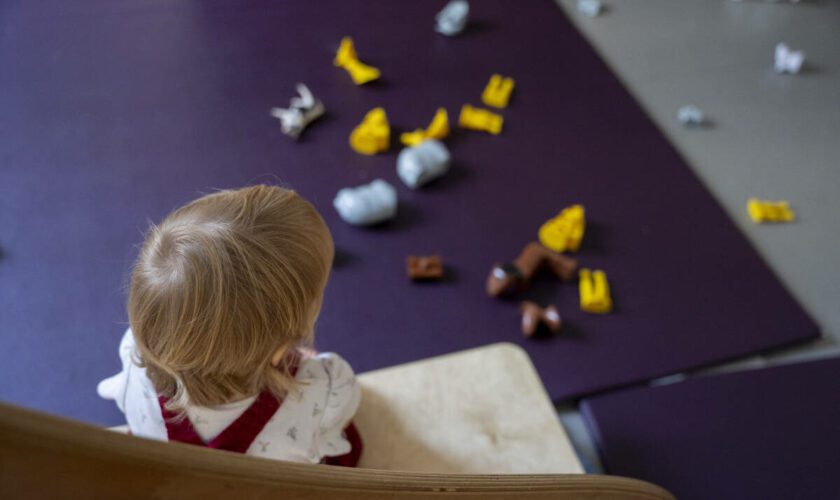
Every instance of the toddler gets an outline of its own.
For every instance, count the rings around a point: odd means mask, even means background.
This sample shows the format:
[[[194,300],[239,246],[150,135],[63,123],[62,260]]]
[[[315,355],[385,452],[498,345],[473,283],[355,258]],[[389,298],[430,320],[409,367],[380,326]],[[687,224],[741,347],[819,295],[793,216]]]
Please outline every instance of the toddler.
[[[128,304],[129,328],[118,347],[123,371],[99,383],[98,394],[114,401],[125,414],[130,431],[137,436],[188,443],[264,457],[301,462],[355,465],[361,452],[361,442],[351,420],[359,404],[360,390],[349,364],[335,353],[316,354],[310,348],[334,252],[330,230],[312,205],[292,191],[278,187],[258,186],[206,195],[171,213],[160,225],[151,227],[132,273]]]

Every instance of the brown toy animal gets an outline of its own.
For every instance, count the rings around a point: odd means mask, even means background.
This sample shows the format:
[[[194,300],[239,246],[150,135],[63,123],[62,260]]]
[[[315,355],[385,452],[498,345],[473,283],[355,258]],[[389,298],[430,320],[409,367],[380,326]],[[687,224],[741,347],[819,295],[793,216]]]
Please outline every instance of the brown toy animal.
[[[444,274],[444,267],[441,257],[437,255],[431,256],[410,256],[406,258],[407,273],[410,279],[414,281],[424,281],[439,280],[443,278]]]
[[[553,334],[557,333],[561,330],[562,324],[562,320],[558,310],[555,306],[551,305],[544,308],[533,302],[525,301],[520,305],[520,311],[522,314],[522,321],[521,325],[523,334],[527,337],[531,337],[535,335],[540,327],[544,325],[547,330]]]
[[[495,264],[487,278],[486,288],[488,295],[495,297],[507,293],[526,288],[534,276],[542,269],[546,269],[562,280],[570,280],[574,278],[577,270],[577,261],[553,251],[536,242],[530,242],[523,250],[517,259],[512,264]]]

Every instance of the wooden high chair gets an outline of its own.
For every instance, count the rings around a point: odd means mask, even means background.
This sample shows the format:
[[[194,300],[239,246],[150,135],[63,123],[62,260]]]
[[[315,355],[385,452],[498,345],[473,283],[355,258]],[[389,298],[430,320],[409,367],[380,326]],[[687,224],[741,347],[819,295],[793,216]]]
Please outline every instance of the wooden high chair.
[[[512,344],[497,344],[359,375],[364,400],[355,421],[366,443],[360,469],[280,462],[182,444],[151,441],[0,403],[0,498],[225,498],[330,499],[409,499],[464,497],[525,500],[538,499],[673,499],[664,489],[641,481],[617,477],[585,475],[527,355]]]

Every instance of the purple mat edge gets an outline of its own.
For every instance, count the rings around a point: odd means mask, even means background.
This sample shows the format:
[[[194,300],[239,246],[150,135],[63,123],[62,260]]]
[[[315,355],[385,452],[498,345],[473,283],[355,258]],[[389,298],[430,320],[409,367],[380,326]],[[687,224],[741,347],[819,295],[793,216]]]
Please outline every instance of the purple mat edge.
[[[840,357],[833,353],[824,357],[788,362],[757,368],[705,375],[693,376],[678,382],[657,386],[636,386],[604,394],[587,396],[581,399],[578,408],[594,445],[605,474],[617,474],[657,483],[667,488],[679,498],[706,498],[706,490],[702,488],[700,478],[706,471],[697,471],[697,485],[668,484],[668,473],[663,473],[659,470],[647,470],[642,474],[631,474],[621,459],[615,460],[615,455],[622,453],[611,449],[622,446],[606,436],[597,416],[597,407],[604,402],[622,401],[630,404],[635,398],[637,408],[650,400],[650,404],[661,407],[664,400],[674,406],[679,403],[679,393],[687,394],[700,389],[711,389],[722,395],[728,386],[723,382],[735,380],[740,384],[751,385],[764,384],[763,380],[775,381],[781,378],[808,379],[830,387],[833,383],[823,378],[814,379],[814,372],[825,371],[840,374]],[[737,464],[730,464],[726,477],[733,477],[732,482],[740,487],[750,482],[749,467],[741,462],[745,470],[741,470]],[[813,484],[812,478],[798,478],[805,481],[811,494],[808,498],[834,498],[830,496],[813,496],[813,487],[822,493],[821,484]],[[813,460],[814,456],[795,456],[779,457],[783,461],[800,462],[804,460]],[[802,429],[808,429],[809,418],[807,414],[801,414]],[[737,441],[729,441],[728,447],[742,448]],[[798,429],[779,429],[780,433],[796,433]],[[840,445],[840,433],[832,436]],[[734,499],[745,498],[739,494],[730,497]],[[772,493],[761,498],[776,498]],[[674,413],[679,414],[681,408],[677,406]],[[783,404],[774,400],[769,405]],[[778,498],[791,498],[786,493]],[[736,392],[744,388],[736,384]],[[731,498],[728,496],[717,496],[714,498]],[[761,471],[750,471],[760,476]],[[627,409],[627,415],[634,412]],[[640,461],[633,461],[637,467]],[[670,418],[669,414],[660,418]],[[675,425],[667,427],[673,430]],[[780,413],[783,407],[778,406]]]

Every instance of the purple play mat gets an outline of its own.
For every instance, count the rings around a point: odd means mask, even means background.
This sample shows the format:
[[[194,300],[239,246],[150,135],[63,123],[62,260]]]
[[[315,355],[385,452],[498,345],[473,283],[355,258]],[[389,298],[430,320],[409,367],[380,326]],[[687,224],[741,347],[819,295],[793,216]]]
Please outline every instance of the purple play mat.
[[[666,488],[682,500],[802,499],[825,500],[838,498],[837,473],[840,468],[840,392],[836,389],[840,374],[840,357],[786,366],[695,379],[663,387],[632,389],[583,400],[582,411],[599,447],[608,473],[648,480]]]
[[[95,383],[118,369],[116,347],[126,325],[124,284],[146,225],[202,192],[260,182],[279,182],[293,187],[317,204],[332,229],[339,252],[318,329],[318,348],[342,353],[359,372],[499,341],[516,342],[528,351],[553,399],[572,398],[731,358],[818,337],[818,329],[786,291],[664,137],[552,0],[474,1],[468,31],[451,40],[433,32],[434,16],[445,2],[343,1],[133,1],[9,3],[2,5],[0,167],[0,399],[106,424],[120,420],[113,405],[96,398]],[[350,131],[374,106],[385,106],[394,133],[427,125],[438,106],[446,106],[454,123],[462,103],[480,104],[481,92],[492,72],[513,76],[517,84],[501,136],[455,129],[448,143],[455,161],[451,174],[425,189],[411,192],[396,179],[396,141],[387,154],[363,158],[346,144]],[[579,260],[608,273],[617,310],[607,316],[580,313],[576,284],[539,279],[529,292],[509,301],[486,298],[483,281],[494,262],[513,259],[542,223],[566,205],[584,203],[589,222]],[[341,222],[331,204],[337,190],[379,177],[397,185],[400,198],[399,218],[380,228],[360,229]],[[323,100],[329,113],[296,143],[283,135],[269,108],[287,105],[299,80]],[[525,297],[557,305],[567,324],[557,338],[528,340],[519,334],[518,300]],[[352,34],[361,59],[382,69],[383,80],[360,88],[331,63],[340,38]],[[416,285],[405,279],[406,255],[441,253],[451,272],[444,283]]]

